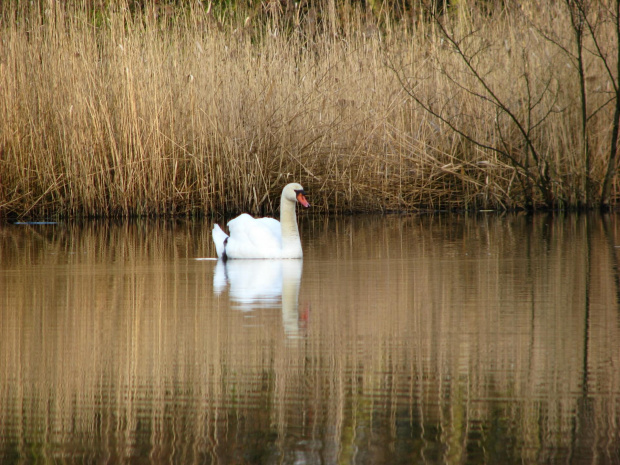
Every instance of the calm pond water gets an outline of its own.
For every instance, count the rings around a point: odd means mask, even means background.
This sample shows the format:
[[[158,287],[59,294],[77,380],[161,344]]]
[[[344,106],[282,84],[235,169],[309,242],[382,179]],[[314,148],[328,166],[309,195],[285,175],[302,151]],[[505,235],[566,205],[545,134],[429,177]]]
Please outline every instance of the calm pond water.
[[[599,464],[620,463],[620,217],[477,214],[473,216],[363,216],[336,218],[300,218],[305,260],[221,262],[197,259],[216,256],[210,237],[211,222],[171,221],[100,222],[0,226],[0,463],[195,463],[250,464],[544,463]]]

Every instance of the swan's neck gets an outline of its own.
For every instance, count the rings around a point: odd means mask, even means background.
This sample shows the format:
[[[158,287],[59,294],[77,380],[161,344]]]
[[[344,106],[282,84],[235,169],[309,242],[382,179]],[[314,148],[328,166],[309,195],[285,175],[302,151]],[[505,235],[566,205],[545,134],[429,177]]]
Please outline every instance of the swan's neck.
[[[283,255],[287,256],[287,258],[301,258],[302,252],[296,216],[296,203],[286,199],[283,195],[281,200],[280,219],[282,235],[282,247]]]

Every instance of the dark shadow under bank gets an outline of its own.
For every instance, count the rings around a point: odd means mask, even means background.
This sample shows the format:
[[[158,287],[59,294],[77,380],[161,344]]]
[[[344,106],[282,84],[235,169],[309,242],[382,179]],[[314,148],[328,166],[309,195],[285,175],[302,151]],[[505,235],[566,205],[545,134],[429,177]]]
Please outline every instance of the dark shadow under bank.
[[[367,210],[345,209],[328,209],[313,205],[309,211],[305,211],[299,216],[314,215],[341,216],[368,215],[407,215],[418,214],[423,215],[446,214],[466,215],[484,213],[509,214],[547,214],[554,215],[577,214],[612,214],[620,212],[620,205],[614,204],[610,205],[584,206],[577,206],[562,208],[549,208],[542,206],[531,208],[490,209],[477,207],[467,208],[428,208],[423,206],[407,209],[381,209]],[[50,222],[71,221],[85,221],[98,220],[117,221],[141,219],[156,219],[169,220],[173,219],[192,220],[219,220],[235,217],[242,213],[248,213],[254,216],[264,216],[279,217],[279,209],[260,209],[256,211],[233,209],[225,209],[214,211],[207,211],[196,209],[193,213],[161,214],[113,214],[89,215],[60,213],[43,215],[14,212],[3,212],[0,206],[0,223],[27,223],[32,224]]]

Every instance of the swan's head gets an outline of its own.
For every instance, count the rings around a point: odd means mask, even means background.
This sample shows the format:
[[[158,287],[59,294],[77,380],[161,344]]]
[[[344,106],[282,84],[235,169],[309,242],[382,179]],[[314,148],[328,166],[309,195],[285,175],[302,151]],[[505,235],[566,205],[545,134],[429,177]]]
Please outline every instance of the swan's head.
[[[303,188],[300,184],[296,183],[290,183],[284,187],[283,191],[282,196],[293,203],[297,202],[307,209],[310,205],[306,198],[306,195]]]

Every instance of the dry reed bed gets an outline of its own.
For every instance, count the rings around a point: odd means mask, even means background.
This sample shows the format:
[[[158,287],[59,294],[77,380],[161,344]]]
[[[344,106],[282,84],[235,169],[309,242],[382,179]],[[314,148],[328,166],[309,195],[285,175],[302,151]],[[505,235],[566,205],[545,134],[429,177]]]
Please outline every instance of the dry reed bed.
[[[459,123],[493,146],[507,140],[518,154],[523,144],[507,122],[498,122],[496,110],[454,84],[449,74],[464,76],[463,65],[430,25],[420,22],[391,22],[380,31],[369,17],[350,10],[337,18],[338,36],[323,31],[307,18],[290,30],[278,25],[277,16],[261,22],[255,18],[244,23],[216,21],[213,14],[198,9],[165,19],[113,9],[97,20],[81,9],[64,9],[58,2],[52,10],[6,14],[0,25],[0,215],[76,215],[101,216],[276,211],[278,192],[287,181],[301,181],[311,194],[315,206],[322,211],[357,211],[429,208],[507,208],[523,206],[523,186],[516,182],[514,166],[493,152],[473,146],[423,110],[411,99],[411,92],[458,116]],[[495,90],[514,105],[554,85],[553,102],[546,93],[531,113],[534,118],[554,110],[533,133],[543,145],[555,179],[554,194],[569,204],[583,201],[585,169],[579,148],[577,92],[568,58],[532,32],[524,16],[502,15],[486,21],[465,11],[454,15],[453,30],[475,26],[488,43],[469,43],[484,48],[478,59]],[[594,156],[591,172],[594,180],[603,177],[605,157],[603,147],[610,135],[603,110],[592,143]],[[568,18],[559,12],[550,24],[560,37],[565,37]],[[519,77],[525,65],[535,77],[526,83]],[[598,73],[593,62],[592,77],[605,87],[604,73]]]

